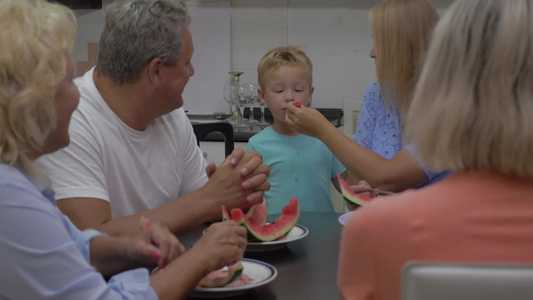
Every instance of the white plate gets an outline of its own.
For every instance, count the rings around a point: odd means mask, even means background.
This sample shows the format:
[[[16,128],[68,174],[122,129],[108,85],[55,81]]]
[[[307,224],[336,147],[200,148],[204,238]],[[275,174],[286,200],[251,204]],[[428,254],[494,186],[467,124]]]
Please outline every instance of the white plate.
[[[241,262],[243,266],[243,275],[247,275],[253,280],[252,282],[240,287],[228,287],[196,288],[189,296],[200,298],[215,298],[230,297],[242,294],[254,288],[266,285],[277,277],[277,272],[276,268],[269,264],[261,261],[246,258],[242,258]]]
[[[308,235],[309,231],[306,227],[297,224],[284,236],[276,240],[268,242],[249,241],[247,245],[246,252],[260,252],[271,251],[283,248],[289,243],[303,238]],[[203,230],[204,235],[208,228],[207,228]]]
[[[276,240],[268,242],[249,241],[246,249],[247,252],[255,252],[270,251],[280,249],[284,247],[289,243],[303,238],[308,235],[309,231],[306,227],[297,224],[284,236]]]
[[[341,215],[338,219],[339,223],[343,225],[344,226],[347,222],[349,218],[356,210],[352,211],[351,211]]]

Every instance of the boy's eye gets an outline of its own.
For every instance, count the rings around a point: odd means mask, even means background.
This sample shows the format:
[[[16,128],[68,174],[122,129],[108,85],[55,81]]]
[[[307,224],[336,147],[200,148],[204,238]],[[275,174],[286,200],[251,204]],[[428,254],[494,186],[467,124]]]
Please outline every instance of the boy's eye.
[[[294,91],[299,92],[303,92],[303,89],[297,89]]]
[[[276,90],[273,92],[278,93],[280,93],[284,91],[282,90]]]

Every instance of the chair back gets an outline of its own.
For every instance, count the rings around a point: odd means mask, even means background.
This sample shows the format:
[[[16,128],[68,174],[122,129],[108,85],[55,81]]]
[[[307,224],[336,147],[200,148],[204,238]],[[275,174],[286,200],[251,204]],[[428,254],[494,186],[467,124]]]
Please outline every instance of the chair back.
[[[233,152],[234,148],[234,140],[233,127],[230,123],[226,122],[210,122],[208,123],[192,123],[193,128],[197,141],[197,145],[200,146],[200,142],[205,140],[209,133],[215,132],[219,132],[223,136],[225,145],[225,155],[226,157]]]
[[[402,281],[402,300],[529,300],[533,299],[533,265],[513,264],[477,263],[446,263],[424,262],[410,262],[403,268]]]

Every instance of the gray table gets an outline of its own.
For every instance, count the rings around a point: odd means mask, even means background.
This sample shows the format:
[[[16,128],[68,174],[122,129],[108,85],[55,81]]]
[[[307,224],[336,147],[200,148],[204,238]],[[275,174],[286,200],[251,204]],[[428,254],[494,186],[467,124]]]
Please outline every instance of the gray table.
[[[338,221],[340,213],[319,213],[301,212],[298,224],[305,226],[309,230],[309,234],[303,239],[289,243],[285,248],[269,252],[261,252],[245,253],[245,257],[266,262],[274,266],[278,272],[277,278],[267,285],[253,289],[243,295],[223,299],[240,300],[248,299],[253,300],[257,299],[266,300],[278,299],[282,300],[313,299],[339,299],[336,281],[339,245],[342,226]],[[179,238],[189,248],[201,234],[203,227]]]

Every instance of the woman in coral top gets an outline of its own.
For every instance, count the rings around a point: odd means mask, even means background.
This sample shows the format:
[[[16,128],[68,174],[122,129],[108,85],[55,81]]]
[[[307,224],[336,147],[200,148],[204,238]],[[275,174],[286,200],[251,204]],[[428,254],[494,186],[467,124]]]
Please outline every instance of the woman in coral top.
[[[436,27],[425,64],[406,118],[406,138],[413,143],[421,163],[435,170],[452,170],[456,172],[446,179],[430,186],[375,200],[352,215],[342,234],[338,276],[338,285],[344,299],[400,299],[401,271],[406,263],[413,260],[469,262],[500,262],[533,263],[533,107],[533,9],[533,0],[458,0],[448,10]]]

